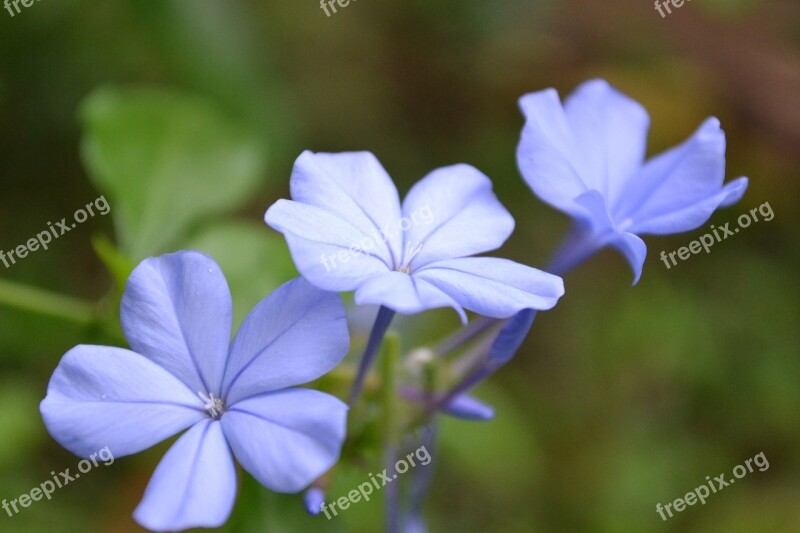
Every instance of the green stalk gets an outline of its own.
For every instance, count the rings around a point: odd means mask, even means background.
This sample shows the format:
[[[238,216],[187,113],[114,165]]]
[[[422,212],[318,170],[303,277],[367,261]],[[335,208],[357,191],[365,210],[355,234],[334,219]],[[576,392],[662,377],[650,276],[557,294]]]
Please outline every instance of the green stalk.
[[[39,314],[60,319],[82,325],[90,325],[97,322],[98,317],[94,304],[76,298],[6,280],[0,279],[0,305],[20,310]]]
[[[397,374],[400,351],[399,338],[395,335],[388,335],[384,342],[384,352],[381,363],[382,387],[380,401],[382,416],[382,431],[384,455],[384,465],[389,473],[396,478],[397,474],[393,473],[397,454],[397,448],[400,437],[400,415],[399,410],[400,404],[397,392]],[[384,488],[385,510],[385,533],[398,533],[400,522],[400,487],[398,482]]]
[[[384,342],[384,352],[381,363],[382,385],[380,405],[382,412],[382,437],[385,445],[393,445],[399,441],[399,397],[397,393],[397,374],[400,351],[399,338],[395,335],[387,335]]]

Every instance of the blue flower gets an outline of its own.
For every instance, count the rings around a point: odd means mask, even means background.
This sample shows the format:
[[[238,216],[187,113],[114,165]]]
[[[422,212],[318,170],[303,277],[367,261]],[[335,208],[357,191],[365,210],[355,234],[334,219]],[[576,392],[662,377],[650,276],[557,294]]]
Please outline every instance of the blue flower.
[[[562,105],[554,88],[524,95],[519,103],[526,119],[517,153],[519,168],[525,180],[539,198],[576,219],[587,236],[584,257],[572,257],[574,263],[606,245],[614,246],[626,257],[634,272],[635,284],[639,279],[646,254],[646,246],[638,234],[669,234],[692,230],[703,224],[717,208],[736,203],[746,191],[747,179],[742,177],[723,186],[725,167],[725,137],[716,118],[708,118],[690,138],[680,144],[644,162],[649,117],[644,108],[602,80],[592,80],[580,85]],[[559,265],[558,273],[566,268]]]
[[[462,164],[437,169],[412,187],[401,205],[394,183],[374,155],[368,152],[317,154],[306,151],[296,161],[290,182],[293,201],[280,200],[268,209],[264,219],[269,225],[284,234],[298,269],[310,282],[323,289],[333,291],[354,291],[357,304],[378,304],[397,312],[411,314],[433,308],[451,306],[466,323],[464,308],[492,318],[506,318],[527,307],[542,310],[552,308],[563,293],[563,281],[558,277],[505,259],[469,256],[498,248],[511,234],[515,222],[493,193],[491,181],[475,168]]]
[[[278,492],[298,492],[327,470],[338,460],[345,433],[347,406],[336,398],[314,390],[290,387],[314,380],[337,365],[348,351],[349,340],[343,304],[337,295],[323,292],[299,278],[283,285],[253,309],[230,345],[232,315],[231,296],[225,279],[215,261],[199,252],[180,252],[142,261],[129,278],[121,306],[122,328],[133,351],[113,347],[80,345],[67,352],[53,374],[41,410],[48,431],[61,445],[82,458],[107,446],[116,457],[137,453],[188,428],[167,452],[155,472],[133,517],[143,526],[158,531],[221,526],[229,517],[236,494],[236,472],[233,457],[263,485]]]

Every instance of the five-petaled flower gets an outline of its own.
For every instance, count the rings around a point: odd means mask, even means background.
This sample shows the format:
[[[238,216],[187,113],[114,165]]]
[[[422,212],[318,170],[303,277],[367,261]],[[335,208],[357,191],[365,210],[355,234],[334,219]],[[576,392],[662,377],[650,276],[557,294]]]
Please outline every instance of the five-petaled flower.
[[[493,193],[491,181],[474,167],[462,164],[437,169],[413,186],[401,205],[395,185],[375,156],[368,152],[330,154],[305,152],[297,158],[290,181],[292,201],[281,199],[268,209],[264,218],[269,225],[284,234],[296,265],[305,278],[322,289],[334,291],[354,291],[357,304],[379,304],[399,313],[410,314],[433,308],[451,306],[466,321],[465,308],[489,317],[506,318],[527,307],[542,310],[552,308],[563,293],[562,278],[505,259],[469,256],[499,248],[515,227],[513,219]],[[347,260],[331,269],[324,259],[345,252]],[[414,223],[414,213],[425,211],[433,217],[423,223]]]
[[[545,202],[575,218],[585,235],[589,254],[607,245],[613,246],[623,253],[633,269],[635,284],[639,279],[646,254],[646,246],[638,234],[669,234],[692,230],[703,224],[717,208],[736,203],[746,191],[747,178],[741,177],[723,186],[725,167],[725,137],[716,118],[708,118],[687,141],[644,162],[649,116],[643,107],[602,80],[591,80],[578,87],[562,104],[554,88],[528,94],[520,98],[520,106],[526,118],[517,154],[520,171],[533,192]]]
[[[216,527],[225,523],[232,509],[236,491],[236,472],[233,457],[264,486],[279,492],[298,492],[327,470],[338,460],[345,434],[347,406],[338,399],[318,391],[292,387],[315,379],[335,367],[348,351],[349,337],[341,297],[318,289],[299,278],[284,284],[252,310],[231,344],[232,313],[230,293],[224,276],[213,259],[198,252],[180,252],[144,260],[130,275],[122,302],[121,319],[124,333],[133,351],[105,346],[77,346],[65,354],[53,375],[40,410],[50,434],[67,449],[83,458],[106,445],[117,457],[137,453],[189,427],[160,462],[133,517],[150,530],[178,530],[194,527]]]

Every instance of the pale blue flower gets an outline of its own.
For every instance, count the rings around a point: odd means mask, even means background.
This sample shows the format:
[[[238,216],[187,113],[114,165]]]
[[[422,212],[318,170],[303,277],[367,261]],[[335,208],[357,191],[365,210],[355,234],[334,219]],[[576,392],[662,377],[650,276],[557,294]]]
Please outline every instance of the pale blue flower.
[[[607,245],[617,248],[626,257],[634,272],[635,283],[640,278],[647,247],[638,234],[671,234],[695,229],[704,223],[716,209],[737,202],[746,190],[748,179],[741,177],[723,186],[725,170],[725,136],[716,117],[707,119],[689,139],[677,146],[645,161],[646,140],[649,123],[649,116],[643,107],[602,80],[592,80],[580,85],[562,105],[555,89],[549,89],[522,96],[520,106],[526,119],[517,153],[519,168],[526,182],[542,200],[578,220],[584,234],[581,243],[571,243],[565,250],[574,254],[556,265],[555,271],[563,272],[595,251]]]
[[[290,181],[292,201],[280,200],[270,207],[265,216],[266,223],[284,234],[298,269],[310,282],[323,289],[334,291],[354,291],[357,304],[378,304],[397,312],[411,314],[437,307],[453,307],[466,322],[465,308],[492,318],[506,318],[525,308],[542,310],[552,308],[563,293],[563,283],[559,277],[505,259],[470,256],[499,248],[513,231],[514,220],[493,194],[491,181],[474,167],[462,164],[436,169],[410,189],[402,204],[392,180],[375,157],[369,152],[317,154],[306,151],[296,161]]]
[[[284,284],[251,311],[231,344],[232,311],[231,296],[224,276],[213,259],[198,252],[180,252],[144,260],[131,274],[121,304],[122,328],[132,349],[81,345],[66,353],[53,375],[40,409],[49,433],[64,447],[83,458],[107,446],[116,457],[137,453],[188,428],[161,460],[133,517],[143,526],[158,531],[221,526],[230,515],[236,494],[236,470],[233,457],[265,487],[281,492],[299,492],[327,470],[338,460],[345,433],[347,407],[338,399],[315,390],[291,387],[312,381],[335,367],[348,351],[349,339],[344,308],[339,296],[319,290],[300,278]]]

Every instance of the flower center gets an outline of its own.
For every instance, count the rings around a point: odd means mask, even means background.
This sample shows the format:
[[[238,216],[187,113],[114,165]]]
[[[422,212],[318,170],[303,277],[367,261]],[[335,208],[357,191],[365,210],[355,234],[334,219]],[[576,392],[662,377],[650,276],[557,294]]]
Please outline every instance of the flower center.
[[[406,274],[410,274],[410,264],[413,260],[421,251],[423,247],[423,242],[416,245],[412,245],[412,243],[407,243],[403,259],[402,265],[395,270]]]
[[[209,417],[215,420],[219,420],[226,410],[225,402],[220,398],[211,393],[207,395],[202,392],[198,392],[198,395],[205,403],[204,407]]]

